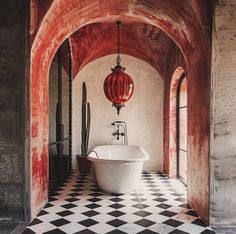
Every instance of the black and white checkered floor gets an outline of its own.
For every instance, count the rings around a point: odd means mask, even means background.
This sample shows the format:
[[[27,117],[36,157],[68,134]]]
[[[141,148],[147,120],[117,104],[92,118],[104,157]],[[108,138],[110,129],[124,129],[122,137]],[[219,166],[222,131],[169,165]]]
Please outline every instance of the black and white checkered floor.
[[[185,198],[186,196],[186,188],[179,180],[169,179],[163,174],[159,173],[143,173],[141,183],[138,189],[128,194],[122,195],[114,195],[108,194],[99,189],[96,183],[93,175],[84,175],[74,172],[70,178],[55,193],[51,198],[49,202],[33,221],[29,225],[23,234],[40,233],[48,233],[57,234],[64,233],[68,234],[77,233],[92,234],[94,233],[103,234],[107,233],[112,234],[120,234],[124,233],[133,234],[147,234],[151,233],[168,234],[182,234],[186,233],[197,234],[209,234],[214,233],[211,228],[206,226],[201,220],[196,213],[187,206]]]

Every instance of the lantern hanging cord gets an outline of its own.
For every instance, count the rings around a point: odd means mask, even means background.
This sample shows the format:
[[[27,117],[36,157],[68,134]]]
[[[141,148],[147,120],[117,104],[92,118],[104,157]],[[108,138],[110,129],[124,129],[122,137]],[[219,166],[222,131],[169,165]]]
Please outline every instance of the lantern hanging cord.
[[[117,65],[120,65],[121,61],[120,54],[120,27],[121,21],[117,21],[118,33],[118,40],[117,53],[117,57],[116,61]]]

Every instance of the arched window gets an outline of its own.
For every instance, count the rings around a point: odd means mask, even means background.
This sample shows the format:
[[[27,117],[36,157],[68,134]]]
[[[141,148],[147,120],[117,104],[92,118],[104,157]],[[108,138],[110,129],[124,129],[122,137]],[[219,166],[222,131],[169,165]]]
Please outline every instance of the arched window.
[[[187,185],[187,80],[185,74],[183,73],[180,78],[178,84],[177,91],[177,95],[176,102],[177,100],[176,109],[177,107],[176,116],[176,124],[177,128],[176,135],[176,142],[177,170],[177,176],[183,183]]]
[[[169,176],[174,178],[179,177],[187,184],[187,179],[184,180],[183,178],[187,178],[183,172],[187,171],[187,165],[183,153],[185,150],[187,156],[187,95],[187,89],[186,78],[184,73],[184,69],[182,67],[178,67],[175,71],[172,78],[170,88],[170,99],[169,122]]]

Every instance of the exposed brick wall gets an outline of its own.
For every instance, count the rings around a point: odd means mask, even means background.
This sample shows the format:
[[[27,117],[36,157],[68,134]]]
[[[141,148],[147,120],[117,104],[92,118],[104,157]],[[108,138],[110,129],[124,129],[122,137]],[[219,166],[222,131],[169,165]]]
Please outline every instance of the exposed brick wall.
[[[215,14],[215,20],[213,28],[213,42],[212,65],[212,88],[213,92],[212,111],[212,138],[211,161],[211,196],[210,219],[212,225],[236,225],[236,218],[235,214],[236,206],[236,202],[235,198],[236,192],[236,111],[236,0],[221,0],[216,7]]]
[[[24,95],[25,75],[25,60],[27,59],[25,47],[26,39],[26,29],[27,25],[26,21],[27,9],[27,1],[10,0],[3,3],[1,3],[0,16],[0,88],[0,171],[0,221],[6,219],[11,219],[20,220],[24,219],[23,214],[24,204],[23,206],[24,192],[24,139],[23,135],[24,129],[24,124],[23,115],[25,114],[25,110],[23,104],[25,102]]]

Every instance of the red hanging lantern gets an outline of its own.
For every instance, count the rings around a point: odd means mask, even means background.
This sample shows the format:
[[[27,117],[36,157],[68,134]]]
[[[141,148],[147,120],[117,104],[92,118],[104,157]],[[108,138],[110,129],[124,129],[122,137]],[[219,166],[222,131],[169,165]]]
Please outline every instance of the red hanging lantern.
[[[120,57],[120,46],[119,29],[120,21],[117,21],[118,29],[118,55],[116,61],[117,65],[115,67],[111,69],[112,71],[105,79],[103,89],[104,87],[104,93],[108,100],[112,102],[114,107],[116,107],[117,111],[118,116],[121,108],[124,107],[124,103],[128,101],[131,97],[134,91],[134,83],[132,79],[129,75],[124,72],[125,68],[120,65],[121,60]]]

